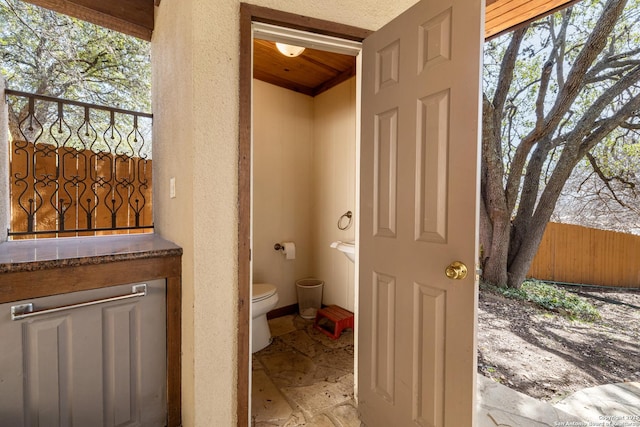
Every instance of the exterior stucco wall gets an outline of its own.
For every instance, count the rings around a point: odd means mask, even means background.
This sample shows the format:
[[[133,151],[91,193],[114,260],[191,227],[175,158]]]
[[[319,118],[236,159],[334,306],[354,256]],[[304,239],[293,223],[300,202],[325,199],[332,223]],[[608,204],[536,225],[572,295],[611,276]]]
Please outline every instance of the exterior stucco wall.
[[[182,418],[185,426],[195,426],[194,351],[195,342],[194,325],[195,260],[194,253],[194,215],[193,164],[195,155],[194,140],[194,120],[191,113],[194,109],[193,54],[191,0],[164,1],[156,13],[156,25],[159,29],[154,35],[152,42],[154,132],[153,133],[154,218],[155,232],[183,247],[182,278]],[[171,177],[176,177],[176,198],[169,199],[169,181]]]
[[[0,77],[0,107],[0,149],[5,153],[9,153],[8,130],[8,114],[7,105],[4,101],[6,96],[4,92],[6,85],[4,79]],[[7,231],[9,224],[9,208],[10,198],[8,193],[10,188],[7,184],[0,186],[0,243],[7,241],[8,236]],[[9,160],[7,155],[0,156],[0,182],[9,183]]]
[[[235,426],[237,359],[236,355],[237,271],[237,189],[239,58],[239,0],[164,0],[156,12],[156,23],[152,42],[154,134],[154,219],[157,233],[183,247],[183,426]],[[253,0],[252,4],[375,30],[413,4],[417,0],[325,0]],[[170,200],[168,188],[171,176],[176,178],[176,198]]]

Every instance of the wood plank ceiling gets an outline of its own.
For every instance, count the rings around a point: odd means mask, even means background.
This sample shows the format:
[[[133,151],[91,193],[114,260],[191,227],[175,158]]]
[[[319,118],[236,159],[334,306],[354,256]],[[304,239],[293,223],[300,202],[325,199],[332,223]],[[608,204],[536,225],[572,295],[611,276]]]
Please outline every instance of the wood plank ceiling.
[[[255,78],[269,83],[312,96],[319,94],[355,75],[355,57],[341,54],[327,52],[308,48],[299,56],[294,58],[288,57],[280,53],[277,49],[274,42],[254,39],[254,66],[253,73]]]
[[[309,95],[314,96],[347,79],[355,74],[355,59],[348,56],[308,49],[299,57],[289,58],[282,55],[275,49],[274,43],[261,40],[254,40],[254,76],[258,79]],[[31,3],[72,16],[146,40],[151,40],[154,23],[154,6],[161,4],[159,0],[24,0]],[[485,38],[488,39],[574,3],[579,0],[486,0]]]
[[[504,33],[526,23],[539,19],[556,11],[569,6],[580,0],[486,0],[485,21],[485,39],[489,39],[496,36]]]

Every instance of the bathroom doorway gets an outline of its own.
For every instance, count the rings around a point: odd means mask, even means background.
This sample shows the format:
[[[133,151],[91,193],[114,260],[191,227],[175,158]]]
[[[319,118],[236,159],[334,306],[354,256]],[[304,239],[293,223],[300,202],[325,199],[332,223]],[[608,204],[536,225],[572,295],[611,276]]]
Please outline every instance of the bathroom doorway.
[[[449,1],[421,0],[371,35],[354,32],[363,44],[362,86],[362,137],[358,192],[362,209],[355,208],[361,234],[355,236],[359,246],[357,256],[361,279],[368,284],[359,287],[356,305],[359,347],[357,373],[358,412],[366,424],[377,425],[424,423],[441,424],[446,411],[446,425],[473,425],[475,410],[475,331],[477,278],[467,273],[477,258],[477,217],[481,90],[482,4],[453,0]],[[302,29],[324,28],[321,32],[344,37],[344,27],[295,15],[279,20],[276,11],[241,6],[240,119],[239,158],[239,318],[238,423],[243,426],[249,423],[249,309],[251,278],[251,223],[252,51],[252,22],[284,23],[293,18]]]
[[[274,344],[252,356],[252,420],[280,425],[303,417],[306,422],[326,418],[356,418],[354,390],[354,331],[348,331],[335,342],[312,328],[313,321],[299,317],[296,311],[296,280],[311,277],[324,281],[322,304],[334,304],[357,313],[357,264],[330,245],[337,241],[357,241],[359,121],[359,61],[361,43],[253,21],[253,54],[251,150],[251,283],[268,283],[276,286],[279,302],[270,313]],[[297,60],[277,51],[276,42],[306,49]],[[295,257],[274,248],[286,242],[295,244]]]
[[[252,359],[250,345],[252,264],[251,231],[253,225],[252,216],[252,174],[248,173],[252,167],[252,130],[253,120],[252,101],[253,77],[253,47],[254,39],[252,25],[257,22],[275,24],[283,28],[291,28],[311,31],[315,34],[323,34],[354,41],[360,42],[372,32],[346,25],[301,16],[253,5],[242,3],[240,9],[240,51],[240,101],[239,120],[240,124],[239,145],[239,157],[238,210],[239,214],[238,275],[239,298],[238,303],[238,331],[237,352],[238,356],[237,389],[238,402],[237,411],[237,426],[246,426],[250,424],[251,368]]]

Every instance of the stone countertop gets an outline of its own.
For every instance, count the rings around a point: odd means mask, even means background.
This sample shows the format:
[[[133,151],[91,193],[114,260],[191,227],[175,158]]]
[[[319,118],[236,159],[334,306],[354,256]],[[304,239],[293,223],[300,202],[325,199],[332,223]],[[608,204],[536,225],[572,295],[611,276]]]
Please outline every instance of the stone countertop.
[[[108,236],[75,237],[54,239],[19,240],[0,243],[0,273],[32,271],[63,267],[70,267],[136,259],[174,256],[182,254],[182,248],[173,243],[163,239],[154,233],[144,234]]]

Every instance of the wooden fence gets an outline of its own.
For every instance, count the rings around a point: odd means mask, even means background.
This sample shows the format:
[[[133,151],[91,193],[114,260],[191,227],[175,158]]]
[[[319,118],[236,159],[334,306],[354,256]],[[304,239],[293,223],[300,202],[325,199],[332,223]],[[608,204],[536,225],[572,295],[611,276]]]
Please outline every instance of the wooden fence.
[[[51,148],[49,152],[43,150],[34,155],[34,145],[21,141],[12,141],[11,148],[10,174],[11,178],[11,232],[27,232],[28,216],[25,211],[29,200],[40,201],[34,229],[40,232],[52,230],[52,233],[39,234],[38,238],[148,233],[151,228],[130,229],[135,226],[135,209],[130,205],[139,199],[139,223],[143,226],[152,225],[152,161],[135,157],[120,159],[108,153],[98,155],[90,150],[77,151],[71,148]],[[82,231],[60,231],[60,216],[56,209],[62,201],[71,204],[64,214],[66,230],[79,229]],[[117,185],[119,179],[136,184],[126,188]],[[91,208],[84,212],[77,204],[91,202]],[[34,235],[15,235],[12,239],[31,239]],[[119,206],[106,206],[113,199]],[[121,229],[113,230],[97,230],[111,227]],[[37,179],[49,184],[36,184]],[[16,176],[26,178],[17,181]],[[146,184],[140,185],[142,179]]]
[[[549,223],[544,234],[541,244],[532,264],[528,277],[552,281],[571,283],[632,288],[640,288],[640,236],[588,228],[574,225],[553,223]]]
[[[80,236],[147,232],[153,229],[152,207],[151,114],[6,89],[4,93],[9,107],[9,122],[10,138],[9,153],[11,216],[9,235],[12,239],[29,238]]]

